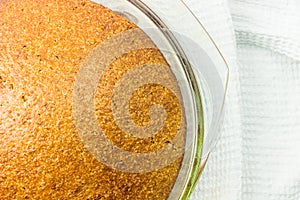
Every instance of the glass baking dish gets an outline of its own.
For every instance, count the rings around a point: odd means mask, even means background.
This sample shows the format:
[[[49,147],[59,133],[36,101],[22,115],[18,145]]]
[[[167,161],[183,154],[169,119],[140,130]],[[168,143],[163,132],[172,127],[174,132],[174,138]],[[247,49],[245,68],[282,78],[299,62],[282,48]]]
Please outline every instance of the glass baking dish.
[[[102,199],[121,198],[113,195],[115,190],[127,200],[133,190],[135,194],[144,193],[138,199],[188,199],[193,191],[208,158],[219,137],[218,129],[222,123],[224,102],[226,94],[228,77],[228,69],[225,61],[212,39],[188,6],[182,0],[133,0],[53,1],[49,0],[39,3],[32,0],[16,1],[0,1],[0,13],[2,17],[0,32],[0,89],[4,89],[0,100],[1,115],[0,138],[0,166],[4,166],[0,172],[0,190],[11,191],[6,194],[0,192],[0,197],[33,198],[37,195],[44,198],[59,198],[58,194],[64,194],[71,198]],[[105,19],[110,27],[100,27],[103,21],[97,21],[98,10],[104,17],[111,9],[117,16]],[[94,20],[98,22],[93,25],[107,35],[104,39],[91,28],[91,32],[85,33],[83,29],[90,29],[87,24]],[[120,20],[128,28],[110,35],[109,31],[118,29]],[[151,186],[154,182],[166,188],[163,194],[152,192],[161,186]],[[162,181],[146,181],[152,177]],[[15,101],[12,94],[21,96]],[[63,45],[58,43],[69,41],[73,41]],[[164,133],[169,130],[173,131],[170,135]],[[94,183],[90,177],[98,178]],[[82,17],[69,18],[76,16],[72,12]],[[58,191],[62,188],[68,188],[64,191]],[[90,16],[94,8],[94,16]],[[44,82],[48,77],[52,80]],[[96,190],[101,192],[93,194]],[[27,24],[22,24],[25,19]]]
[[[184,158],[181,170],[171,193],[169,199],[187,199],[193,190],[202,171],[210,152],[216,143],[219,134],[218,129],[222,121],[223,107],[226,93],[228,77],[228,68],[225,61],[214,42],[202,25],[201,23],[184,1],[180,0],[170,0],[162,2],[157,0],[130,0],[126,1],[120,0],[111,1],[107,0],[94,0],[99,3],[109,8],[133,22],[149,36],[164,55],[181,85],[181,91],[184,91],[183,95],[183,99],[190,99],[186,103],[185,108],[189,108],[187,112],[188,129],[186,141]]]

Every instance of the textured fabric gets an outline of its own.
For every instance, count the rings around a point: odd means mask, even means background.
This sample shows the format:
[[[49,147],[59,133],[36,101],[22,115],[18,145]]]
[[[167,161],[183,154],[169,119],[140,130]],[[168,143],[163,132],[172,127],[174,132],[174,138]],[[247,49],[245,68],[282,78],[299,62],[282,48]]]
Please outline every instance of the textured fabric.
[[[295,0],[228,0],[216,0],[212,1],[204,0],[185,0],[213,38],[229,65],[230,75],[228,94],[225,107],[225,121],[220,131],[221,135],[216,147],[212,151],[211,155],[198,185],[191,199],[212,200],[300,200],[300,82],[300,2]]]
[[[249,200],[300,200],[300,81],[300,1],[283,0],[251,1],[241,1],[233,0],[230,5],[232,10],[233,21],[236,34],[239,66],[242,103],[241,107],[242,127],[243,171],[242,182],[242,199]]]
[[[300,200],[300,152],[299,154],[300,137],[300,63],[284,56],[265,49],[259,48],[252,46],[242,45],[238,50],[240,59],[242,98],[243,104],[242,109],[243,135],[242,139],[243,143],[243,173],[242,182],[243,186],[242,190],[243,194],[242,199],[249,200],[255,199],[262,200]]]

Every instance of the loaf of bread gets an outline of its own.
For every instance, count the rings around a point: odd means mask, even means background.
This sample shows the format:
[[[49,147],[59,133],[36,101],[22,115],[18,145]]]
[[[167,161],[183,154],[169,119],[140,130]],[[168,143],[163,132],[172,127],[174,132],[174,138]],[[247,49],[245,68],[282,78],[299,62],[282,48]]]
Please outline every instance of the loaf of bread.
[[[179,146],[183,149],[185,129],[181,96],[175,78],[161,53],[148,38],[132,40],[115,36],[134,30],[141,34],[133,23],[98,4],[84,0],[0,0],[0,199],[119,199],[167,199],[176,180],[183,157],[182,150],[176,159],[155,169],[142,160],[132,164],[132,169],[123,168],[129,158],[112,150],[107,150],[111,160],[118,161],[122,166],[106,163],[107,159],[100,157],[106,155],[103,148],[99,150],[95,141],[101,140],[101,133],[90,131],[90,126],[97,126],[102,130],[109,144],[114,146],[122,152],[131,152],[135,154],[154,154],[168,146],[171,150],[175,136],[180,142]],[[97,70],[91,71],[94,65],[103,65],[107,58],[121,53],[120,57],[113,57],[99,75]],[[141,45],[144,49],[126,49],[120,41],[133,43],[137,46]],[[140,131],[141,127],[147,127],[158,133],[150,135],[146,132]],[[128,105],[124,105],[124,91],[130,92]],[[153,82],[158,79],[166,82],[167,87]],[[171,155],[166,155],[159,160],[166,163]],[[94,85],[94,91],[87,90],[88,84]],[[146,84],[138,86],[146,79],[151,81]],[[131,129],[128,124],[133,124],[139,128]],[[93,115],[97,121],[92,125]],[[137,83],[138,89],[131,88]],[[182,133],[176,136],[179,129]],[[86,115],[90,109],[92,114]],[[158,130],[154,125],[162,127]],[[168,83],[172,88],[167,89]],[[133,75],[125,75],[129,72]]]

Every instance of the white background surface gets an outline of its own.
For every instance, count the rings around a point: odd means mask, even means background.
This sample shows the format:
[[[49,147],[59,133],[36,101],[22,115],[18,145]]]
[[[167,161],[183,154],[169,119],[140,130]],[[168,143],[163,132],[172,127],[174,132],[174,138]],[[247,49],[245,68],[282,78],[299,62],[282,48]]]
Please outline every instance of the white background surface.
[[[300,194],[300,1],[294,0],[207,0],[185,0],[198,17],[217,44],[229,65],[230,71],[229,87],[225,111],[225,120],[221,132],[221,137],[213,151],[199,183],[191,199],[208,200],[300,200]]]

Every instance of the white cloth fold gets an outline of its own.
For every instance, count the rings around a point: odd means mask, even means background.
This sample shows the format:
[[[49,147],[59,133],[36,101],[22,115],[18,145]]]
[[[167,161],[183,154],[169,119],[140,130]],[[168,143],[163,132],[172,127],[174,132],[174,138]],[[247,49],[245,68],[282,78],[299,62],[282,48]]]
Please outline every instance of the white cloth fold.
[[[216,0],[212,1],[204,0],[185,0],[210,34],[228,63],[230,71],[230,79],[225,108],[225,120],[221,130],[221,136],[216,146],[213,150],[199,183],[191,199],[212,200],[300,200],[300,62],[300,2],[295,0],[228,0]]]

